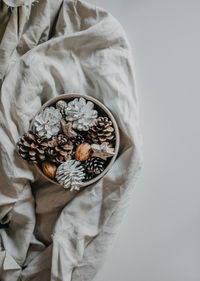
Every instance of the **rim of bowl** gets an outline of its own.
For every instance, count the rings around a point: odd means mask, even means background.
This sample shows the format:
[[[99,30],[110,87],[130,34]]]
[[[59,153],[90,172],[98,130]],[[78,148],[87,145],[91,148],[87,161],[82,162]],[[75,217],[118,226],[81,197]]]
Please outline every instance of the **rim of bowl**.
[[[54,104],[58,101],[61,100],[65,100],[73,98],[78,98],[82,97],[93,102],[94,103],[99,107],[107,114],[111,121],[112,121],[115,132],[115,136],[116,138],[114,151],[115,153],[111,159],[109,163],[102,173],[100,174],[96,177],[88,181],[84,182],[81,184],[80,189],[84,187],[88,186],[96,182],[105,176],[105,175],[111,168],[115,161],[118,154],[119,148],[120,139],[118,126],[116,121],[113,115],[107,107],[98,100],[97,99],[87,95],[76,93],[68,93],[70,94],[65,94],[52,98],[43,104],[37,112],[33,118],[29,127],[29,130],[32,130],[33,128],[35,117],[47,107]],[[45,178],[49,181],[55,184],[63,187],[63,185],[46,176],[42,171],[37,164],[34,164],[34,165],[39,173]]]

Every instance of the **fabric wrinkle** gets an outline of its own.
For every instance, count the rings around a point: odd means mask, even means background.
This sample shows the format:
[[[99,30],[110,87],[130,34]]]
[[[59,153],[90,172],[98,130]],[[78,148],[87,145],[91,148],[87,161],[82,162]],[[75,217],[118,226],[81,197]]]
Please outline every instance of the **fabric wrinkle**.
[[[140,130],[138,102],[135,85],[131,54],[131,49],[121,24],[108,12],[82,0],[42,0],[38,1],[28,0],[4,0],[2,5],[9,5],[0,10],[0,23],[2,17],[4,25],[0,33],[0,165],[0,224],[0,280],[5,281],[84,281],[92,281],[102,266],[113,244],[119,227],[127,208],[135,182],[140,172],[142,164],[142,138]],[[113,114],[118,124],[120,133],[120,150],[116,161],[109,172],[101,180],[79,192],[71,192],[49,182],[39,174],[35,168],[21,159],[16,150],[16,144],[22,134],[28,130],[30,122],[43,103],[54,97],[65,93],[81,93],[92,96],[106,105]]]

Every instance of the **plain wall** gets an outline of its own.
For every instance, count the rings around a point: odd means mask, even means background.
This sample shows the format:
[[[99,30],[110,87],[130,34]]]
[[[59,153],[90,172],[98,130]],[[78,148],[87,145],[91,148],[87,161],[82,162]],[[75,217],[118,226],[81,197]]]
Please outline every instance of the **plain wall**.
[[[122,225],[114,247],[105,264],[98,276],[96,281],[200,281],[200,275],[200,160],[200,127],[199,123],[200,93],[200,0],[189,0],[92,0],[88,1],[109,10],[122,24],[132,45],[137,91],[140,99],[141,117],[141,123],[144,139],[144,166],[140,179],[135,187],[127,214]]]

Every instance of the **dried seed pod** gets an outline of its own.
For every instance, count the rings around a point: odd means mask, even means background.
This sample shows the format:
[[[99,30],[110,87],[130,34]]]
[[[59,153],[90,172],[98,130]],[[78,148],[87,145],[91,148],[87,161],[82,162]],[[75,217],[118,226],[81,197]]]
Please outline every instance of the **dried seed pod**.
[[[61,121],[61,125],[63,133],[69,138],[72,138],[77,136],[77,133],[73,130],[72,126],[72,122],[66,122],[63,118]]]
[[[105,160],[110,157],[113,157],[115,155],[114,148],[109,147],[108,144],[109,143],[102,143],[101,145],[97,144],[92,144],[91,146],[92,152],[92,156],[101,158],[101,159]]]

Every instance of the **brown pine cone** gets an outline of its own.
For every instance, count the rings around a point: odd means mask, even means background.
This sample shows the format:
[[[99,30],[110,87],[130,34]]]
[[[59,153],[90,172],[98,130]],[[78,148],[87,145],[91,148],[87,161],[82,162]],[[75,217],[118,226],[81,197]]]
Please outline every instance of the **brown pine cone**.
[[[46,151],[46,156],[49,161],[55,164],[58,164],[62,163],[68,159],[72,154],[73,149],[73,145],[71,141],[65,136],[60,134],[61,135],[55,136],[53,136],[47,143],[48,147]]]
[[[68,143],[68,139],[65,135],[59,134],[57,137],[58,146],[59,145],[64,145]]]
[[[35,164],[37,164],[40,162],[45,160],[46,158],[45,151],[46,151],[48,146],[46,140],[44,139],[42,139],[35,135],[33,132],[29,131],[22,136],[20,140],[17,144],[18,152],[21,157],[26,160]]]
[[[78,135],[72,138],[70,138],[70,140],[72,143],[75,149],[77,148],[75,147],[77,147],[84,142],[85,142],[85,140],[84,136],[83,136],[79,134]]]
[[[88,138],[91,143],[102,144],[100,143],[106,142],[109,144],[113,144],[115,139],[115,134],[114,129],[112,125],[112,121],[110,120],[106,117],[99,117],[94,123],[92,127],[89,129],[88,134]]]
[[[95,157],[91,157],[82,163],[82,164],[85,169],[85,181],[91,180],[92,179],[104,171],[105,165],[105,160],[100,159],[100,158]]]

